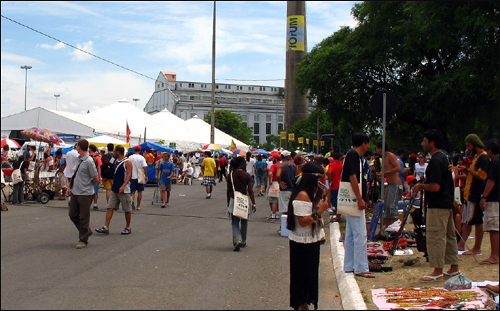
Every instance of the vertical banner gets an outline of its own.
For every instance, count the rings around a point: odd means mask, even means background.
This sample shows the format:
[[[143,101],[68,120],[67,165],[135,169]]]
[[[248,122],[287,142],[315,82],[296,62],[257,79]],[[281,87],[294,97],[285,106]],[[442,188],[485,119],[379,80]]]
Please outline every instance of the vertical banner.
[[[313,143],[314,146],[318,146],[318,140],[314,140]]]
[[[284,140],[286,139],[286,131],[282,131],[281,134],[281,139]]]
[[[287,17],[287,50],[301,51],[305,51],[305,46],[304,41],[305,37],[304,30],[305,20],[304,15],[291,15]]]
[[[310,143],[310,139],[308,138],[306,138],[306,144],[309,145]]]
[[[304,140],[304,138],[302,137],[298,137],[298,143],[303,144]]]
[[[289,141],[295,141],[295,134],[294,133],[290,133],[289,136]]]
[[[321,141],[321,145],[322,147],[325,146],[325,141]]]

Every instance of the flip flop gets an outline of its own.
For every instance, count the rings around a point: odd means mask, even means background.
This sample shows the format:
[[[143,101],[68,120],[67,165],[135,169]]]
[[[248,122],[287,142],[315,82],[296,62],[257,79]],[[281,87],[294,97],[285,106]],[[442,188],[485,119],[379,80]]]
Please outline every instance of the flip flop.
[[[459,271],[458,271],[451,273],[445,272],[442,274],[446,277],[451,277],[456,276],[461,274],[461,272]]]
[[[373,273],[367,272],[362,272],[364,273],[354,274],[356,276],[368,278],[375,278],[375,275],[371,274]]]
[[[490,265],[499,264],[499,262],[493,262],[488,260],[484,260],[478,263],[481,265]]]
[[[433,276],[425,276],[419,279],[419,281],[424,282],[429,282],[441,280],[444,280],[443,274],[439,274],[441,275]],[[426,279],[428,280],[423,280]]]
[[[472,255],[481,256],[482,254],[483,253],[475,254],[469,251],[465,251],[467,252],[462,253],[462,255]]]

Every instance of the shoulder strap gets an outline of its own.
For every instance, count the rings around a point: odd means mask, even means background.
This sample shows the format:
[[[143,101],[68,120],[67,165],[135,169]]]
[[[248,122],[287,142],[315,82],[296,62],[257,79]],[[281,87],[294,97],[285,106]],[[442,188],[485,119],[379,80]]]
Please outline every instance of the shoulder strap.
[[[121,165],[128,161],[129,161],[129,159],[125,159],[123,160],[119,163],[115,169],[115,173]]]

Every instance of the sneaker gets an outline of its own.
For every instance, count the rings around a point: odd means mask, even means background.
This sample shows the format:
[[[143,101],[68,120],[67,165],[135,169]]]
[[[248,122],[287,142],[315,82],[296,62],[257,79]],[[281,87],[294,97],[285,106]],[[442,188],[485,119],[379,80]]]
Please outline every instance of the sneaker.
[[[109,234],[109,229],[105,226],[101,227],[103,228],[96,229],[94,230],[98,233]]]
[[[209,193],[206,197],[206,199],[210,199],[211,197]]]
[[[268,220],[274,220],[279,219],[275,216],[277,215],[271,215],[265,218]]]
[[[120,233],[123,235],[130,234],[131,233],[131,229],[127,227]]]
[[[98,210],[98,206],[96,205],[94,205],[93,208],[93,210]]]
[[[81,241],[76,245],[76,249],[80,249],[88,247],[87,246],[87,244]]]
[[[240,249],[243,245],[244,244],[240,241],[239,243],[238,241],[234,247],[233,251],[239,251]]]
[[[161,208],[166,208],[166,206],[165,205],[161,205]]]
[[[135,202],[132,202],[131,206],[132,204],[132,210],[133,210],[137,209],[135,207]]]

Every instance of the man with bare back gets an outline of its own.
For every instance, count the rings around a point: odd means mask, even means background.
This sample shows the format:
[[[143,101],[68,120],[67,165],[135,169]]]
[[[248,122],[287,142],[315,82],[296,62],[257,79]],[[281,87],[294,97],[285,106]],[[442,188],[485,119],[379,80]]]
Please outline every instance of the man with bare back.
[[[403,185],[399,177],[399,172],[402,170],[395,154],[387,151],[388,147],[387,142],[385,142],[385,178],[388,184],[384,205],[383,215],[384,221],[384,230],[390,225],[398,219],[398,201],[401,200],[403,189]],[[376,150],[377,154],[382,155],[382,141],[378,141],[376,145]],[[380,176],[383,174],[379,171],[376,175]]]

